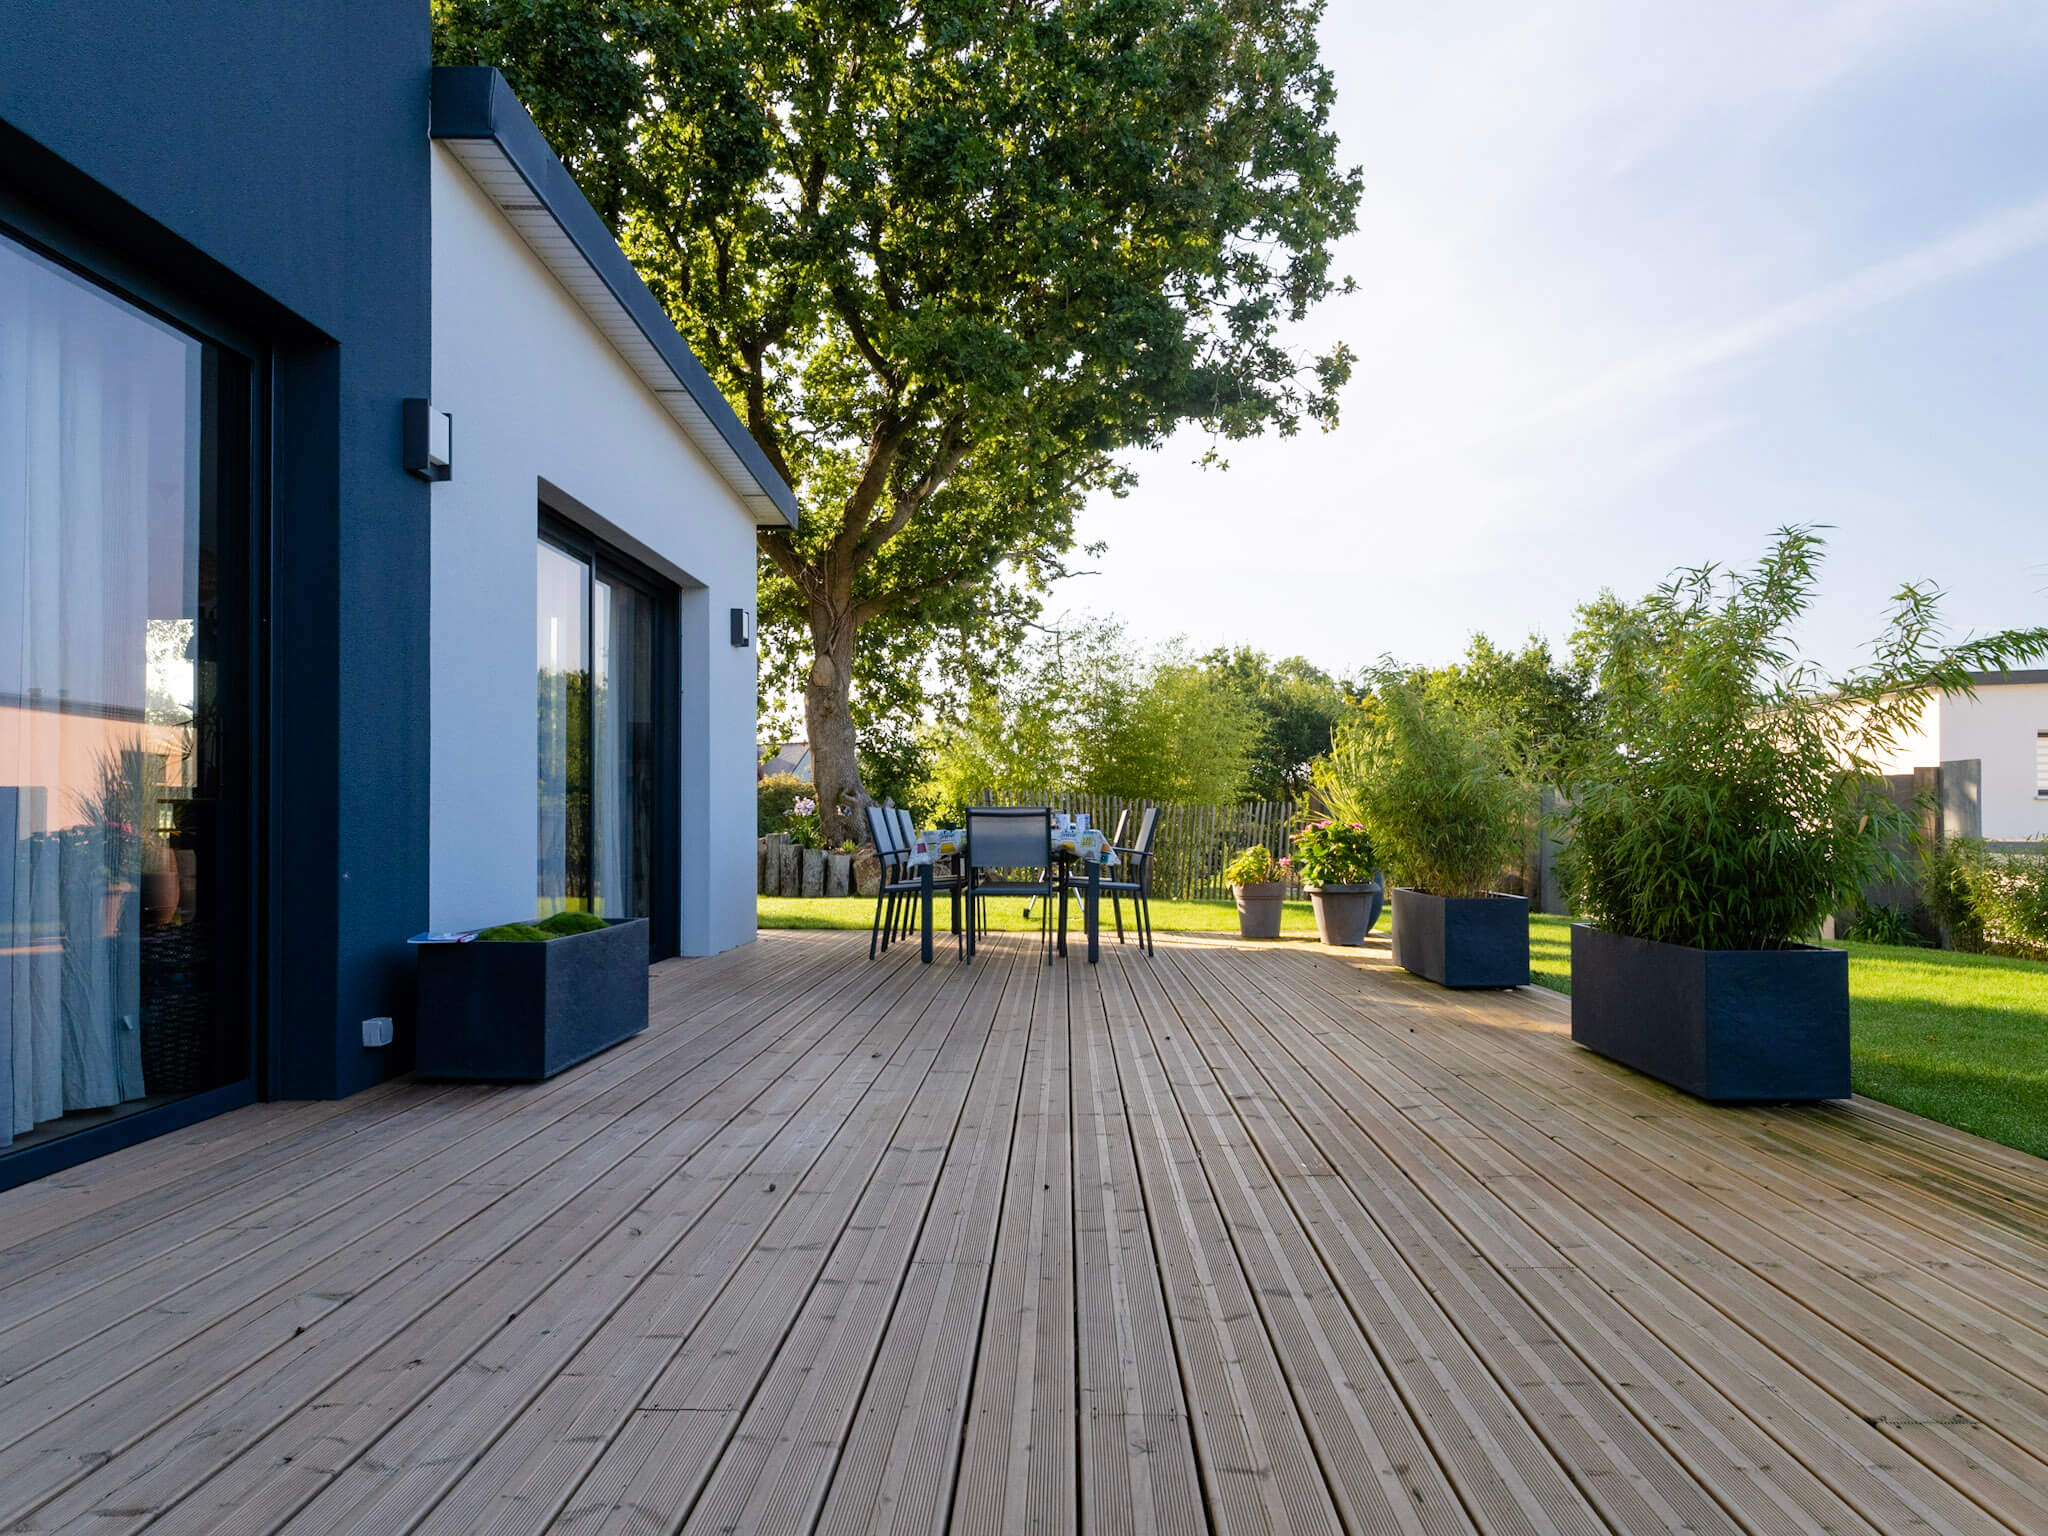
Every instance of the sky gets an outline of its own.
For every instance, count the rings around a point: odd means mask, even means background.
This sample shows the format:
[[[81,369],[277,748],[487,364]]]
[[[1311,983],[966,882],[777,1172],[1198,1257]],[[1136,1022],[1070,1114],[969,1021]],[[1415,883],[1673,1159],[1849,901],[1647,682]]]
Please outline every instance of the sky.
[[[1638,596],[1679,566],[1752,563],[1782,524],[1831,524],[1821,594],[1801,638],[1810,655],[1837,669],[1855,661],[1903,581],[1937,583],[1954,633],[2048,622],[2048,5],[2036,0],[1582,0],[1331,0],[1322,31],[1343,158],[1365,171],[1359,228],[1338,253],[1358,291],[1330,301],[1288,339],[1306,357],[1343,338],[1360,356],[1335,430],[1226,446],[1228,471],[1197,467],[1208,440],[1192,431],[1133,459],[1138,489],[1088,505],[1080,534],[1109,548],[1056,590],[1050,612],[1118,614],[1140,638],[1254,646],[1346,672],[1388,656],[1419,664],[1452,660],[1480,630],[1505,643],[1536,631],[1562,647],[1577,604],[1605,589]]]

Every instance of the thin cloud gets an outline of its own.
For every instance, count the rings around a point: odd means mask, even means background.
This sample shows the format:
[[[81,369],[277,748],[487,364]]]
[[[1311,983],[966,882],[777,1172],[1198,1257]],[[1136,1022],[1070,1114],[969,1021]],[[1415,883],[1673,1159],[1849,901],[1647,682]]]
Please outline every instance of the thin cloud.
[[[1798,335],[1835,325],[1969,275],[2048,243],[2048,196],[2042,196],[1908,252],[1880,261],[1836,282],[1770,308],[1749,319],[1696,338],[1661,347],[1602,373],[1587,385],[1565,396],[1536,419],[1549,426],[1565,418],[1591,417],[1671,387],[1691,376],[1768,350]]]

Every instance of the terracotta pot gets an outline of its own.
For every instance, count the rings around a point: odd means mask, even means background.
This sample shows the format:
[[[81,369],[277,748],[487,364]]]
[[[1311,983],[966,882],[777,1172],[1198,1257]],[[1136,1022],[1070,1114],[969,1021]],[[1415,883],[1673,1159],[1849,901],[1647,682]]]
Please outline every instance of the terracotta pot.
[[[145,924],[160,926],[171,921],[180,908],[180,893],[178,861],[173,850],[158,843],[145,851],[141,879],[142,918]]]

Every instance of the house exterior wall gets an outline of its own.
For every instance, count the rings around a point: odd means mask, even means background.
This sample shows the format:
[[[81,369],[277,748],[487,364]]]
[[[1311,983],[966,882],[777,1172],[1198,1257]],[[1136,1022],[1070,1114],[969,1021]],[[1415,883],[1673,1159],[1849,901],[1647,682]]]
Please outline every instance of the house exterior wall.
[[[1945,698],[1941,718],[1941,754],[1943,760],[1978,759],[1981,763],[1982,836],[1991,841],[2017,841],[2048,836],[2048,799],[2036,794],[2036,735],[2048,729],[2048,681],[1981,685],[1974,698]]]
[[[424,924],[427,909],[428,491],[400,466],[400,400],[428,392],[428,13],[419,0],[223,0],[203,6],[150,0],[8,6],[0,46],[0,220],[115,285],[191,309],[269,367],[269,593],[266,913],[263,1092],[285,1097],[341,1096],[405,1069],[413,969],[404,938]],[[398,1049],[365,1050],[360,1020],[382,1014],[402,1021]]]
[[[586,530],[679,583],[681,943],[684,954],[712,953],[754,938],[755,651],[729,644],[729,609],[755,605],[755,535],[751,515],[444,146],[432,149],[434,405],[453,417],[453,478],[432,488],[432,743],[430,921],[435,929],[463,929],[533,914],[538,843],[536,790],[535,545],[542,480],[574,500]]]

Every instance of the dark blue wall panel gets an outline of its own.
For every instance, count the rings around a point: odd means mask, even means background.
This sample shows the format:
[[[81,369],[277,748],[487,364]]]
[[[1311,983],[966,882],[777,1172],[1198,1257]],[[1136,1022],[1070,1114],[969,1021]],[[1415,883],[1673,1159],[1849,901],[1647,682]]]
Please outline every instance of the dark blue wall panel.
[[[346,1094],[408,1065],[399,1049],[363,1050],[360,1019],[410,1013],[411,961],[403,941],[427,916],[429,488],[401,470],[401,400],[429,393],[429,27],[426,0],[16,0],[0,13],[0,194],[109,254],[109,263],[176,286],[259,340],[273,364],[271,439],[270,915],[273,1036],[268,1091],[291,1097]]]

